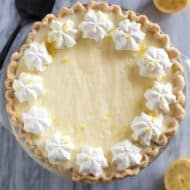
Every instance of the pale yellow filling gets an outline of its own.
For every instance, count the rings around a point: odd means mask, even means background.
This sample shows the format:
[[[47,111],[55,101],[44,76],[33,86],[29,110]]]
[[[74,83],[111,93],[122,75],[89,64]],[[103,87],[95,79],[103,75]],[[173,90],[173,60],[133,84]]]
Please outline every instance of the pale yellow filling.
[[[52,135],[56,130],[60,131],[65,135],[70,135],[77,152],[83,145],[96,146],[102,147],[106,155],[112,145],[125,139],[130,138],[131,135],[130,124],[134,117],[146,110],[144,103],[144,91],[152,86],[153,79],[141,77],[136,63],[146,47],[150,45],[159,46],[150,35],[146,35],[146,39],[140,51],[135,53],[127,51],[119,51],[115,50],[114,42],[110,37],[106,37],[103,41],[98,43],[92,40],[81,39],[80,35],[74,48],[52,51],[52,46],[48,46],[49,50],[53,55],[53,64],[47,67],[45,72],[37,73],[43,78],[45,90],[45,95],[41,96],[34,104],[44,106],[50,113],[53,119],[53,125],[48,129],[46,134],[40,137],[34,137],[35,142],[43,146],[45,139]],[[30,107],[30,105],[16,102],[15,107],[19,115]],[[45,28],[40,30],[36,37],[36,41],[44,41],[47,37],[47,29]],[[19,65],[17,74],[26,70],[21,60]],[[71,16],[78,24],[82,19],[82,15],[77,16]],[[118,18],[115,18],[114,24]],[[112,15],[109,17],[113,19]]]

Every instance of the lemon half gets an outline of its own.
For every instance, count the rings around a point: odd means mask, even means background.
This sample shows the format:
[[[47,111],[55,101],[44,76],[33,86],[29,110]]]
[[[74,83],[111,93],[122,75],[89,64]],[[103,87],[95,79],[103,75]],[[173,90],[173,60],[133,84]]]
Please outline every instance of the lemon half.
[[[190,160],[185,158],[184,158],[173,161],[172,163],[167,170],[164,177],[164,181],[166,189],[167,190],[190,190]]]
[[[190,1],[190,0],[153,0],[153,2],[157,9],[164,13],[169,14],[175,13],[180,11],[186,7],[187,7]]]

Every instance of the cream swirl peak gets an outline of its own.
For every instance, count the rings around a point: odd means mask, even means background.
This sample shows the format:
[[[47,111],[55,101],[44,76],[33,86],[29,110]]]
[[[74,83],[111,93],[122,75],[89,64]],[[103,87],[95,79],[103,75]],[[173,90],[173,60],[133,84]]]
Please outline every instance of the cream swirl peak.
[[[76,43],[75,39],[76,37],[77,31],[74,27],[74,22],[71,20],[52,20],[52,22],[50,24],[50,30],[48,34],[48,42],[53,43],[55,43],[55,46],[57,49],[62,48],[68,48],[73,47]]]
[[[49,114],[45,108],[37,106],[32,106],[28,111],[23,113],[22,116],[22,120],[24,124],[24,128],[23,128],[26,132],[30,132],[31,133],[40,135],[43,134],[46,130],[48,128],[51,126],[52,122],[51,118]]]
[[[128,140],[125,140],[125,141],[118,143],[111,148],[111,149],[113,156],[112,163],[116,164],[117,168],[117,170],[121,171],[129,167],[140,163],[142,159],[141,149],[133,144]]]
[[[143,41],[145,37],[145,33],[141,31],[141,25],[140,23],[132,22],[127,19],[126,20],[120,21],[119,26],[112,34],[112,37],[115,43],[117,51],[118,50],[132,50],[137,51],[140,49],[140,45],[142,41]]]
[[[55,132],[53,136],[51,138],[46,140],[46,144],[45,145],[48,156],[48,160],[49,159],[51,163],[56,164],[60,163],[62,161],[69,161],[71,158],[71,154],[73,147],[73,143],[72,145],[71,140],[69,136],[62,136],[59,132]]]
[[[137,140],[141,142],[140,143],[144,145],[149,146],[152,140],[158,140],[158,139],[161,134],[163,130],[163,119],[162,115],[155,116],[151,116],[146,114],[142,112],[141,115],[134,118],[130,126],[133,131],[133,136],[132,134],[133,139],[137,141]]]
[[[83,151],[77,155],[77,164],[79,167],[79,171],[82,175],[86,175],[91,174],[95,176],[99,176],[102,175],[103,171],[103,168],[107,167],[108,165],[106,158],[105,158],[103,153],[102,148],[95,148],[89,147],[85,147],[81,150]]]
[[[101,41],[111,29],[113,26],[112,22],[110,20],[106,14],[100,11],[89,10],[86,14],[84,19],[79,26],[80,30],[82,30],[83,34],[83,38],[86,38],[93,39],[97,41]]]
[[[43,92],[43,81],[41,77],[33,74],[25,73],[20,73],[19,77],[13,81],[13,88],[15,92],[15,95],[19,102],[31,102],[37,99],[37,97],[41,95]]]
[[[140,68],[140,75],[143,76],[153,78],[159,78],[166,75],[167,71],[171,68],[172,64],[169,59],[167,52],[164,49],[160,48],[153,47],[149,47],[146,51],[144,56],[142,60],[138,62],[138,64]]]
[[[51,64],[52,63],[52,59],[51,55],[49,55],[44,42],[42,43],[36,42],[32,42],[27,49],[25,49],[23,57],[23,62],[27,67],[30,71],[45,71],[47,65]]]
[[[172,85],[169,83],[165,84],[155,81],[153,87],[145,92],[144,96],[146,99],[147,100],[146,105],[150,110],[153,110],[160,109],[165,112],[169,112],[170,110],[170,109],[169,105],[176,102],[176,98],[172,91]]]

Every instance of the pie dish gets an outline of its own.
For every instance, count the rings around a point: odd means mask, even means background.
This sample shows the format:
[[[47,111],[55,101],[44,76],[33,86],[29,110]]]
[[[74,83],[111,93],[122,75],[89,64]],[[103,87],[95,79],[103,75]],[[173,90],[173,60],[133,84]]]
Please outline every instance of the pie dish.
[[[20,50],[12,55],[7,71],[7,77],[5,81],[5,87],[6,109],[13,127],[19,132],[19,138],[24,140],[24,146],[42,161],[48,168],[52,168],[60,174],[70,173],[75,181],[83,181],[93,182],[102,181],[106,182],[128,176],[135,175],[144,167],[158,154],[160,148],[167,144],[170,137],[174,135],[184,114],[184,105],[185,101],[183,69],[179,62],[179,54],[178,50],[170,46],[169,37],[161,32],[159,26],[153,23],[144,15],[137,15],[132,11],[123,12],[118,5],[109,5],[105,3],[90,2],[87,6],[77,3],[70,8],[62,8],[57,16],[49,14],[40,22],[36,22]]]

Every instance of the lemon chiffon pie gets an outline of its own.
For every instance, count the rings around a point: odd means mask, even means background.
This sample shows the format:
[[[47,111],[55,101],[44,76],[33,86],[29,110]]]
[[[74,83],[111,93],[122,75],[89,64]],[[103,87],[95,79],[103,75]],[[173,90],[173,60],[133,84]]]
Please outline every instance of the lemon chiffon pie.
[[[119,6],[92,2],[85,7],[79,3],[70,8],[62,8],[56,16],[49,14],[40,22],[35,23],[24,44],[19,51],[13,54],[7,72],[7,78],[5,82],[6,90],[6,108],[13,126],[19,133],[20,138],[24,139],[24,145],[48,167],[52,168],[60,174],[71,173],[74,180],[99,181],[109,181],[113,179],[137,174],[139,170],[147,165],[152,157],[157,155],[159,149],[167,143],[170,136],[174,135],[184,114],[183,105],[186,99],[183,92],[184,84],[183,70],[179,62],[179,52],[174,48],[170,47],[168,36],[161,33],[158,25],[150,22],[147,17],[142,15],[138,16],[132,11],[122,12]]]

